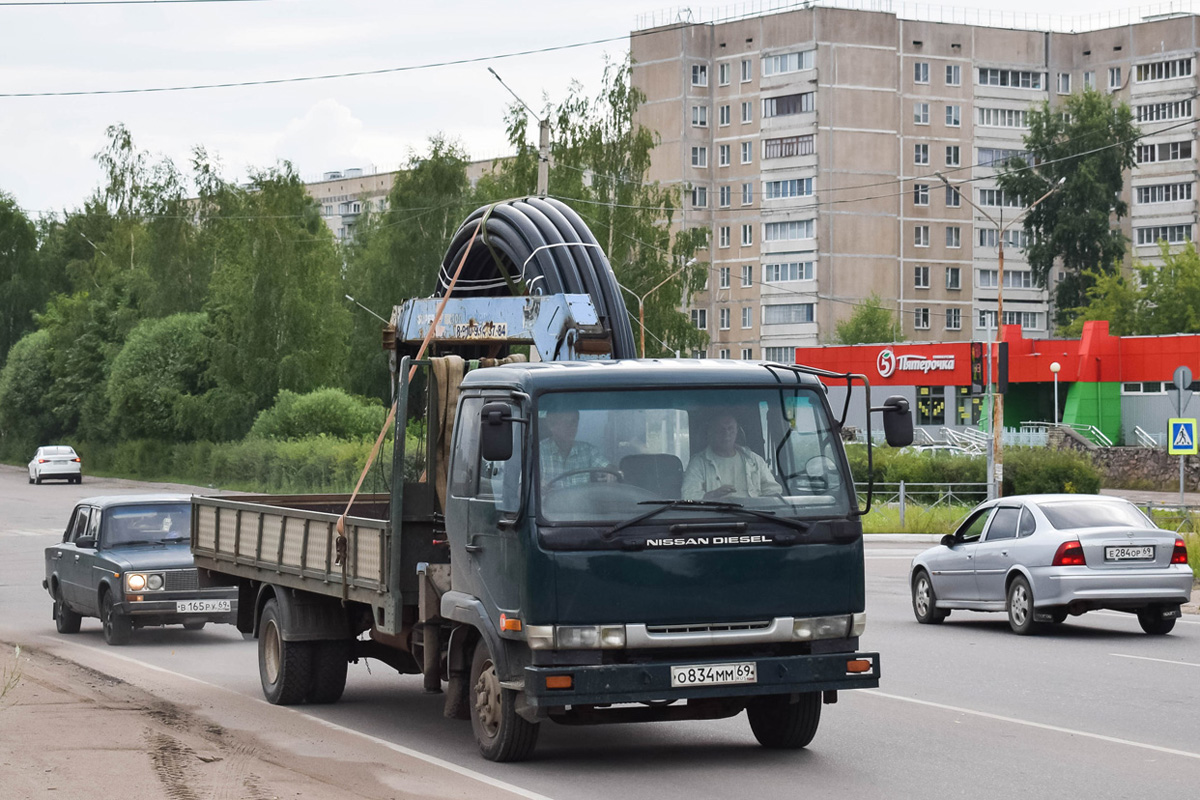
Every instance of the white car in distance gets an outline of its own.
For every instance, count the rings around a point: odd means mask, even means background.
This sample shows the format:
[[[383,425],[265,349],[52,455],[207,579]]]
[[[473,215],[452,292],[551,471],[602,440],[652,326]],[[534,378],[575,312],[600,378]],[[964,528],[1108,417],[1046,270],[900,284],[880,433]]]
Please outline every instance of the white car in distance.
[[[71,446],[43,446],[38,449],[28,465],[29,483],[40,484],[46,479],[64,479],[69,483],[82,483],[81,459]]]

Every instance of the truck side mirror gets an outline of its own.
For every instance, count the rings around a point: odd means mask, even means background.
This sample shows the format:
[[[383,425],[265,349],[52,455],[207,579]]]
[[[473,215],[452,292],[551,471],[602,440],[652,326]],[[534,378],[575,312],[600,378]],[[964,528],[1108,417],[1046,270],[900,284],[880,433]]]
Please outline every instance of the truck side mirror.
[[[885,436],[887,443],[893,447],[904,447],[912,444],[914,436],[913,422],[908,400],[900,395],[887,398],[882,407]]]
[[[511,405],[504,402],[489,402],[483,406],[481,414],[481,455],[484,460],[501,462],[509,460],[513,454],[513,422]]]
[[[78,548],[95,549],[96,547],[96,537],[89,535],[81,536],[76,539],[75,543]]]

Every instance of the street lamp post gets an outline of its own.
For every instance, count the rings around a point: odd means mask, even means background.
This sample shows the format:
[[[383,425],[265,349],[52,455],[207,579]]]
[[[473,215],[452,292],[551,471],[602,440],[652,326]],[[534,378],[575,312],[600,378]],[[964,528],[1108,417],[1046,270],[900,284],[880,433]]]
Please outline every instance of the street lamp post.
[[[1058,422],[1058,377],[1061,367],[1060,363],[1056,361],[1051,363],[1050,370],[1053,374],[1054,380],[1054,411],[1053,416],[1054,424],[1057,428]]]
[[[650,295],[673,279],[680,273],[689,267],[695,264],[697,260],[693,258],[688,261],[646,292],[639,295],[619,283],[620,288],[637,300],[640,330],[640,356],[645,359],[645,340],[646,330],[644,318],[644,302]]]
[[[958,192],[959,196],[990,222],[998,227],[998,266],[996,328],[998,345],[1002,339],[1003,310],[1004,250],[1004,240],[1006,231],[1023,216],[1060,188],[1066,180],[1063,176],[1050,189],[1029,206],[1017,214],[1006,225],[1002,224],[1002,214],[999,222],[981,208],[966,194]],[[994,462],[993,475],[989,477],[995,484],[995,497],[1002,496],[1003,465],[1002,444],[1004,394],[998,391],[993,395],[992,414],[992,427]],[[941,172],[936,172],[937,177],[949,188],[957,191]]]

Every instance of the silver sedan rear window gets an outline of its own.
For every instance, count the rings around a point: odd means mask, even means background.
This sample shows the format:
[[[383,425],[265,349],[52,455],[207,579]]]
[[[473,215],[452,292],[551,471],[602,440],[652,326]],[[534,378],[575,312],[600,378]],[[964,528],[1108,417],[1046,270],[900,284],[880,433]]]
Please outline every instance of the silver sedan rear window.
[[[1092,501],[1067,501],[1039,503],[1039,507],[1053,527],[1060,530],[1094,527],[1134,527],[1143,528],[1156,526],[1135,506],[1125,502],[1098,502]]]

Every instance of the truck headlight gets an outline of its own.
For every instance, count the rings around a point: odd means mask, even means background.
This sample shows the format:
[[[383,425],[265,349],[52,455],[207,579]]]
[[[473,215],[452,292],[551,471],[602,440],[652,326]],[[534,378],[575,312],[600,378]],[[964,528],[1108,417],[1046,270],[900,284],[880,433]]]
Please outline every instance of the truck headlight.
[[[624,625],[549,626],[545,625],[527,625],[525,629],[527,645],[532,649],[617,649],[626,647],[626,633]]]
[[[793,623],[793,638],[807,641],[823,639],[845,638],[851,635],[852,623],[852,616],[840,615],[836,616],[796,619]],[[865,626],[865,614],[862,622]]]

